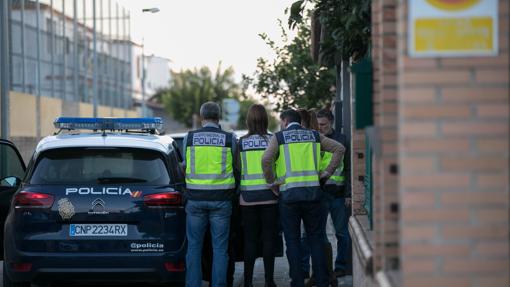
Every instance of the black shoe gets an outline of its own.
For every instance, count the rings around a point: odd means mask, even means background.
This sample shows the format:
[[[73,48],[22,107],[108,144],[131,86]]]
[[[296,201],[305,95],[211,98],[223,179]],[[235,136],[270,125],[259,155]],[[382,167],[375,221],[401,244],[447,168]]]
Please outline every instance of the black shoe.
[[[338,277],[336,278],[352,275],[352,270],[335,270],[334,273],[335,277]]]

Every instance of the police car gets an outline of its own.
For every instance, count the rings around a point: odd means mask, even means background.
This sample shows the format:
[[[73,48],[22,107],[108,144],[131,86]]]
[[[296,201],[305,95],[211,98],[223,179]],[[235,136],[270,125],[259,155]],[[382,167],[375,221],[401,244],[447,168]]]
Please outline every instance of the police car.
[[[163,126],[160,118],[126,119],[89,118],[58,118],[54,123],[59,132],[55,135],[44,138],[37,146],[23,179],[16,175],[9,180],[17,189],[13,196],[5,224],[3,280],[4,287],[15,286],[29,286],[31,282],[48,283],[59,281],[125,281],[149,281],[172,282],[173,286],[183,285],[185,276],[185,216],[182,199],[184,188],[184,176],[178,165],[181,159],[175,142],[171,137],[158,135],[157,131]]]

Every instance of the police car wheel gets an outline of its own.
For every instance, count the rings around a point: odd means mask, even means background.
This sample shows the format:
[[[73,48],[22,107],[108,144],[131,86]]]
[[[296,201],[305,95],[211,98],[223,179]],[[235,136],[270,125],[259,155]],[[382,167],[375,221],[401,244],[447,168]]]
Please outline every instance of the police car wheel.
[[[6,270],[6,265],[4,260],[3,267],[3,287],[30,287],[30,282],[13,282],[8,276]]]

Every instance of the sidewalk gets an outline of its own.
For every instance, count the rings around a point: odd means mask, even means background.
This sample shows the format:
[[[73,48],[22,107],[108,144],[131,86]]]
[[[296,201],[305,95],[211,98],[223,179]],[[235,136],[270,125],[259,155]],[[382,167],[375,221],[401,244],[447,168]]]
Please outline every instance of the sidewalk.
[[[276,258],[275,267],[275,283],[280,287],[285,287],[290,286],[290,279],[289,275],[288,262],[286,257],[280,257]],[[253,283],[255,287],[264,287],[264,270],[262,257],[256,260]],[[243,287],[243,263],[236,263],[236,269],[234,283],[234,287]],[[336,240],[330,217],[328,217],[327,231],[328,239],[332,243],[333,251],[333,256],[336,256]],[[352,276],[347,276],[338,279],[338,287],[351,287],[353,283],[353,279]],[[206,283],[202,286],[208,286]]]

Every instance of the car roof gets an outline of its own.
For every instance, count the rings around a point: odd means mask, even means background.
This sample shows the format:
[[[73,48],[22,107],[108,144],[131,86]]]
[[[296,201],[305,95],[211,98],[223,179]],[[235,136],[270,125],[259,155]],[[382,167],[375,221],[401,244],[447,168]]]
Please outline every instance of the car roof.
[[[172,144],[173,140],[170,136],[164,135],[158,135],[146,133],[117,133],[111,132],[103,134],[104,133],[94,133],[66,134],[64,133],[43,138],[38,144],[35,151],[36,154],[47,150],[60,148],[83,147],[117,147],[134,148],[151,149],[165,153],[169,153],[172,149]]]

